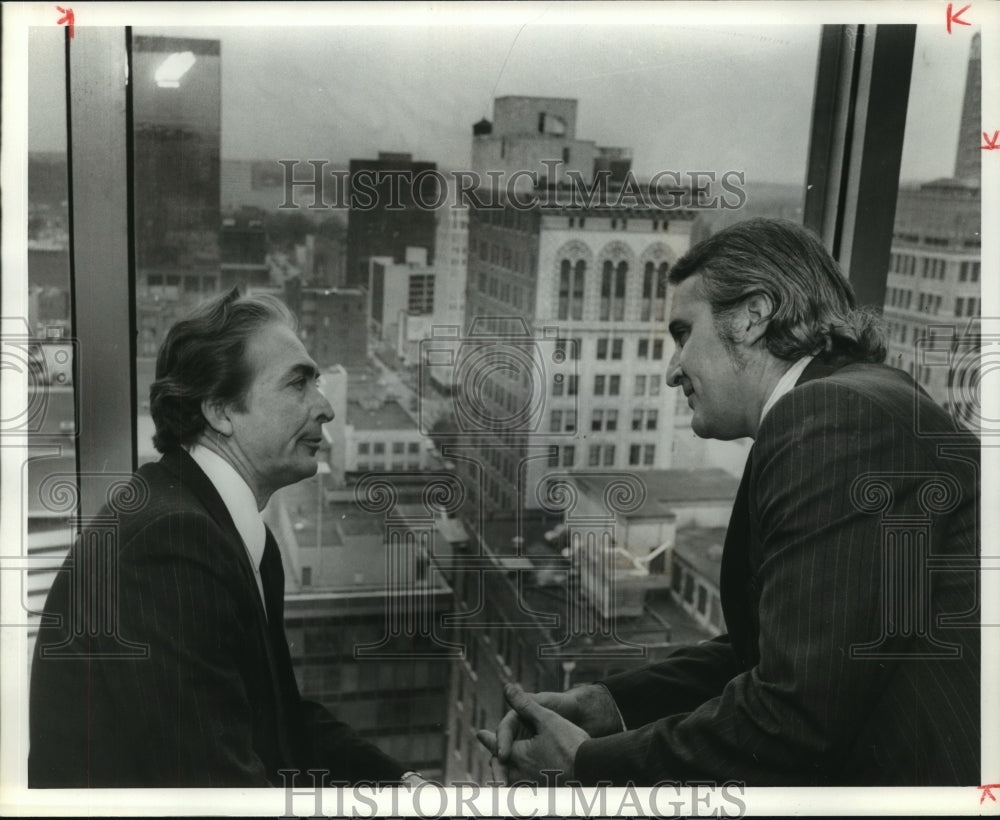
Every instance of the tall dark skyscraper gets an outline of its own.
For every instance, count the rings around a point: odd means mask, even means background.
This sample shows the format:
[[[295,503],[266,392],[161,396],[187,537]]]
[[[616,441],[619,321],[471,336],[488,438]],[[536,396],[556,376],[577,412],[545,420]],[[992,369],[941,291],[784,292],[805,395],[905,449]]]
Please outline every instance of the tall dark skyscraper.
[[[981,33],[976,33],[972,40],[966,78],[966,82],[954,176],[959,179],[965,179],[979,182],[981,166],[981,125],[980,121],[982,88],[981,83]]]
[[[349,167],[348,195],[351,203],[348,220],[347,239],[347,268],[346,283],[348,287],[368,287],[368,266],[371,256],[390,256],[398,263],[406,262],[406,247],[418,247],[427,249],[427,263],[434,263],[436,212],[430,207],[421,207],[421,203],[434,205],[438,197],[438,182],[434,173],[437,163],[413,160],[409,153],[380,152],[377,159],[351,159]],[[420,186],[416,193],[412,187],[413,182]]]
[[[135,214],[137,237],[137,265],[141,291],[145,285],[171,287],[185,293],[201,291],[204,276],[217,277],[219,260],[221,93],[221,58],[219,41],[145,36],[136,36],[133,43],[135,155]],[[209,280],[210,290],[218,283]]]

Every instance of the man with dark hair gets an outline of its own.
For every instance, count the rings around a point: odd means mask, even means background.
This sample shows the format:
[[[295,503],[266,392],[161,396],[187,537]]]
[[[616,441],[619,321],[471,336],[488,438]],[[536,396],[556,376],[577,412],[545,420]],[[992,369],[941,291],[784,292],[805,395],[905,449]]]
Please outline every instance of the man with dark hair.
[[[669,330],[676,344],[666,381],[685,392],[697,435],[719,439],[754,438],[727,532],[721,574],[721,595],[728,635],[680,649],[660,663],[561,693],[528,694],[513,684],[505,691],[512,707],[496,734],[479,732],[511,779],[539,780],[543,771],[586,784],[647,785],[665,781],[740,781],[750,785],[976,785],[980,779],[980,660],[976,560],[978,553],[979,441],[960,428],[903,371],[883,365],[885,349],[875,316],[856,309],[852,289],[815,236],[788,221],[752,220],[721,231],[692,249],[674,268]],[[927,556],[940,563],[942,571],[930,572]]]
[[[270,296],[240,296],[236,289],[206,304],[170,329],[158,356],[150,403],[161,461],[141,466],[125,495],[145,504],[118,505],[117,539],[110,568],[93,559],[81,537],[54,582],[44,609],[48,618],[38,634],[31,679],[29,785],[33,787],[259,787],[284,785],[280,770],[325,770],[329,782],[400,782],[405,769],[318,705],[300,698],[283,626],[283,576],[280,551],[259,514],[275,490],[315,474],[323,424],[333,418],[332,408],[318,387],[319,371],[296,335],[294,319],[282,302]],[[117,617],[113,630],[102,629],[102,606],[81,606],[80,590],[100,588],[99,572],[112,571]]]

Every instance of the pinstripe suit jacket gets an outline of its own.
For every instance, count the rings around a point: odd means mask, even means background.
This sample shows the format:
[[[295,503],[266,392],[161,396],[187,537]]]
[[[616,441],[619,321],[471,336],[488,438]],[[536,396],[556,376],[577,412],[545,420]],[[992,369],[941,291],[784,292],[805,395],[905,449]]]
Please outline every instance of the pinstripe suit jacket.
[[[300,699],[279,610],[268,623],[244,545],[215,487],[186,452],[178,449],[141,468],[133,481],[148,488],[148,501],[141,509],[119,516],[117,542],[112,549],[117,580],[117,630],[108,629],[97,607],[78,612],[82,585],[101,585],[102,564],[83,555],[78,542],[51,588],[45,611],[60,621],[43,627],[38,637],[31,676],[29,782],[31,787],[122,787],[227,786],[260,787],[282,784],[279,768],[326,769],[336,781],[397,781],[405,769],[318,705]]]
[[[576,755],[576,775],[583,783],[650,784],[662,781],[741,781],[751,785],[974,785],[980,781],[978,578],[974,570],[901,573],[897,559],[910,555],[909,569],[918,567],[920,553],[957,564],[978,557],[979,442],[974,436],[957,433],[949,418],[905,373],[887,366],[816,359],[764,419],[745,468],[726,537],[720,583],[728,635],[679,651],[661,663],[606,679],[629,731],[583,742]]]

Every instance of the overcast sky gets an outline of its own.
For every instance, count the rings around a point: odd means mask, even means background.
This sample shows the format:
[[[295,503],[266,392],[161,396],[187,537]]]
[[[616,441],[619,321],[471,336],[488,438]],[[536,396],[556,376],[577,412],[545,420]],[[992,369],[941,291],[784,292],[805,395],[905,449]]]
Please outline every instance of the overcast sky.
[[[745,170],[748,180],[800,183],[804,174],[819,32],[819,25],[700,27],[656,23],[642,26],[551,25],[435,26],[347,26],[299,28],[136,28],[136,32],[219,39],[222,45],[222,156],[226,159],[326,159],[336,163],[385,151],[405,151],[446,168],[468,167],[472,124],[484,116],[491,119],[494,96],[517,95],[573,97],[579,100],[577,136],[604,145],[632,147],[636,174],[648,175],[660,170]],[[965,28],[959,36],[947,36],[944,27],[919,27],[902,178],[923,180],[952,174],[970,36]],[[64,127],[60,119],[62,38],[55,29],[31,37],[29,127],[33,149],[58,150]]]

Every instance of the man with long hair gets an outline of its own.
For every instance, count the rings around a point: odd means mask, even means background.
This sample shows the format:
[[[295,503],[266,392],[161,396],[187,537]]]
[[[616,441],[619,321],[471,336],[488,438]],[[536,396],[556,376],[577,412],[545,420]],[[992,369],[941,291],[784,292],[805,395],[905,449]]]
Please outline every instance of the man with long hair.
[[[691,249],[670,272],[673,291],[668,329],[676,346],[666,374],[668,384],[682,389],[692,412],[692,430],[702,438],[754,438],[725,539],[720,588],[727,635],[679,650],[658,664],[561,693],[528,694],[511,684],[506,693],[512,708],[494,734],[479,732],[512,781],[558,771],[565,782],[650,785],[666,781],[738,781],[751,785],[976,785],[980,778],[980,658],[975,570],[929,572],[924,557],[971,559],[978,557],[979,441],[960,427],[903,371],[882,364],[886,351],[876,314],[857,309],[852,289],[825,248],[810,232],[789,222],[759,219],[728,227]]]

